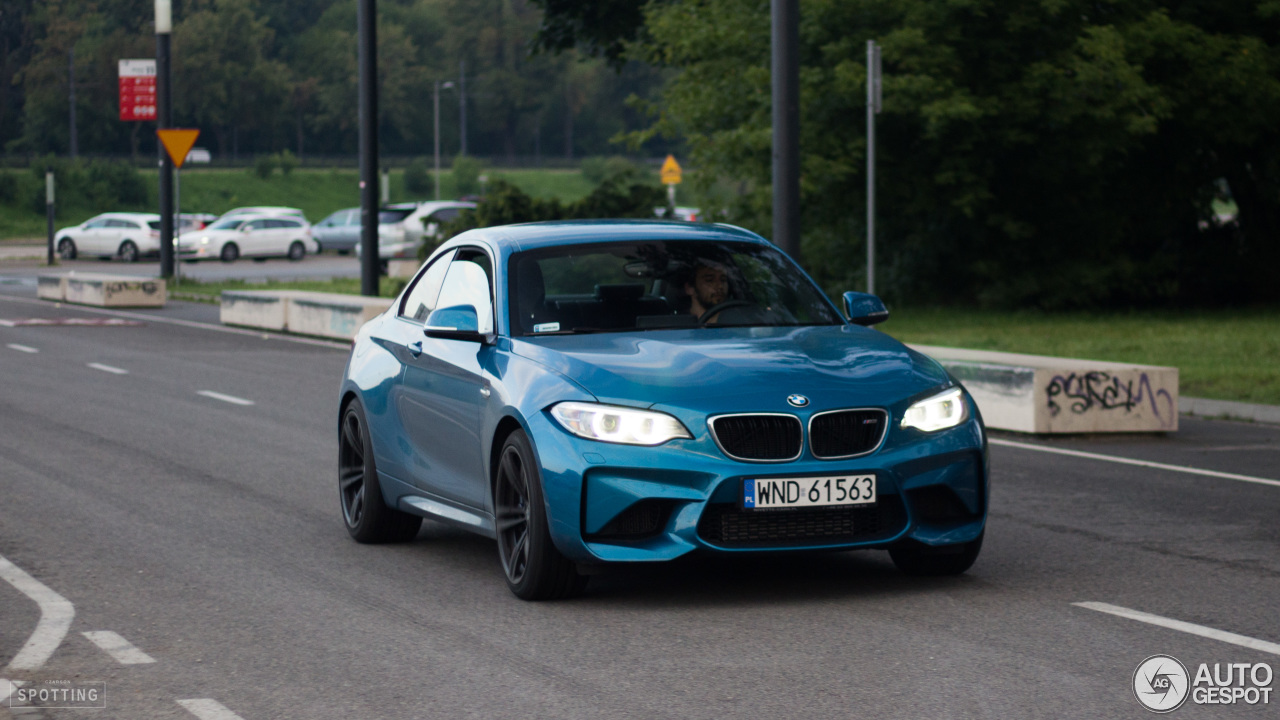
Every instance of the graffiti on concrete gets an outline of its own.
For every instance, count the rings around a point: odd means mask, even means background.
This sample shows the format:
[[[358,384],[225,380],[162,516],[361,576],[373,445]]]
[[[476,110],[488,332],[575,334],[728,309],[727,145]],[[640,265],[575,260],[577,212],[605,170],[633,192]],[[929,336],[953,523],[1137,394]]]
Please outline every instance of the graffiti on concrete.
[[[123,281],[121,282],[111,282],[105,284],[105,292],[108,294],[114,294],[123,293],[129,291],[140,291],[147,295],[153,295],[157,293],[159,289],[157,282],[147,281]]]
[[[1148,405],[1151,412],[1162,424],[1171,426],[1175,422],[1173,397],[1166,388],[1153,389],[1147,373],[1140,373],[1136,379],[1123,380],[1106,372],[1095,371],[1086,373],[1054,376],[1047,387],[1047,398],[1050,415],[1056,417],[1063,409],[1060,403],[1069,404],[1070,411],[1075,414],[1082,414],[1094,411],[1113,411],[1122,410],[1126,413]]]

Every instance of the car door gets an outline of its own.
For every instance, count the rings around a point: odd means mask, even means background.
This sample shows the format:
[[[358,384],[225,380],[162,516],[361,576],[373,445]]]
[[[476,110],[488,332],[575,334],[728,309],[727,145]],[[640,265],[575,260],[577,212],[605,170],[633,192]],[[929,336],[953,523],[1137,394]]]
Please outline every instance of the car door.
[[[241,234],[237,240],[240,246],[240,254],[246,256],[261,256],[271,253],[271,239],[268,232],[268,219],[256,219],[245,223],[241,228]]]
[[[443,269],[439,295],[431,306],[406,303],[405,314],[397,319],[400,338],[396,352],[404,367],[395,401],[405,434],[414,456],[407,481],[432,494],[483,511],[487,487],[480,434],[482,415],[490,393],[489,366],[494,347],[476,342],[425,337],[424,322],[431,309],[465,304],[476,306],[482,332],[493,332],[492,264],[486,252],[478,248],[460,248],[444,267],[434,262],[422,278]]]
[[[96,254],[104,243],[102,236],[110,222],[110,218],[97,218],[89,221],[71,235],[79,252],[85,254]]]

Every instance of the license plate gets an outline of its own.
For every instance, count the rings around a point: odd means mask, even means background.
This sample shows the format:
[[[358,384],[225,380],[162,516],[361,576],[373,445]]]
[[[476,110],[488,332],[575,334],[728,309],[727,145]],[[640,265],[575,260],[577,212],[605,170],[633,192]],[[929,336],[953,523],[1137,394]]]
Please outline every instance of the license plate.
[[[876,500],[876,475],[852,475],[794,478],[746,479],[743,484],[743,509],[754,509],[800,507],[866,505],[874,504]]]

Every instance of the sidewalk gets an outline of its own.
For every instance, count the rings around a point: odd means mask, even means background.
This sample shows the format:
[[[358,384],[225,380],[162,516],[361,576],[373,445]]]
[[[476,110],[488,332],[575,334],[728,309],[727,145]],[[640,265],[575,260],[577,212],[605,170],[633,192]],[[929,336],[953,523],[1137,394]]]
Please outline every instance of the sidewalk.
[[[47,257],[47,249],[45,245],[0,245],[0,262],[36,260],[44,261]]]
[[[1179,400],[1180,414],[1211,418],[1222,418],[1272,424],[1280,424],[1280,406],[1276,406],[1182,396]]]

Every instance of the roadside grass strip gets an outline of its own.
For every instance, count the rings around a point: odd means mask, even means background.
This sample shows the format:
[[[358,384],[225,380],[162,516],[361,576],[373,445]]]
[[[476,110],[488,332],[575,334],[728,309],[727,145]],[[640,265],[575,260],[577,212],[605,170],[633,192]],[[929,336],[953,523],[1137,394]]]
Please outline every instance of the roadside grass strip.
[[[117,633],[110,631],[88,631],[80,633],[118,662],[125,665],[155,663],[154,659],[130,643]]]
[[[177,703],[189,712],[202,720],[243,720],[242,718],[224,706],[212,699],[205,698],[201,699],[189,699],[177,700]]]
[[[1043,452],[1163,470],[1239,481],[1276,487],[1280,487],[1280,480],[1270,479],[1204,469],[1155,462],[1053,447],[993,438],[989,438],[989,443],[994,445]]]
[[[1101,602],[1078,602],[1071,605],[1087,609],[1179,631],[1275,655],[1280,656],[1280,644],[1274,643],[1208,627],[1168,618]]]
[[[246,406],[250,406],[256,403],[250,400],[206,390],[197,391],[198,395],[237,405]]]
[[[110,373],[120,375],[129,374],[127,370],[99,363],[89,363],[87,366],[91,368]]]
[[[38,349],[33,347],[12,343],[11,343],[6,346],[17,351],[32,354],[39,353]]]
[[[0,577],[36,603],[40,607],[41,616],[32,635],[22,649],[5,667],[9,670],[39,670],[52,655],[64,638],[75,615],[74,606],[68,601],[0,555]]]

